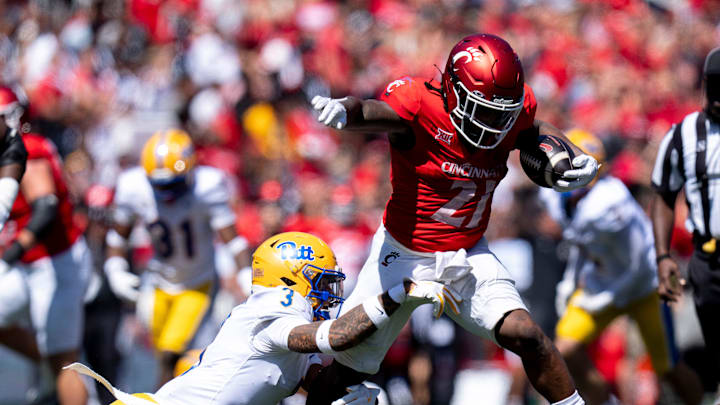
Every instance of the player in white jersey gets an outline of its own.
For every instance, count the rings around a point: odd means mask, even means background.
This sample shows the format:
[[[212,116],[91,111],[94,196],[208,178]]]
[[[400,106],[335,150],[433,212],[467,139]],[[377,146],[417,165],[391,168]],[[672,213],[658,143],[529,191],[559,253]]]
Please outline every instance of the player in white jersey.
[[[132,397],[109,387],[119,400],[112,404],[138,405],[154,403],[164,405],[275,405],[301,387],[306,387],[322,368],[317,356],[310,354],[321,352],[330,354],[353,347],[377,330],[388,324],[389,316],[402,306],[412,309],[424,303],[433,303],[435,316],[442,314],[446,301],[456,314],[460,300],[456,293],[436,282],[406,280],[379,295],[368,298],[362,304],[335,320],[326,320],[329,309],[342,303],[342,287],[345,276],[338,266],[332,250],[319,238],[306,233],[288,232],[271,237],[260,245],[253,256],[253,292],[246,302],[234,308],[214,340],[205,350],[197,363],[187,372],[167,383],[154,394],[136,394]],[[349,394],[334,403],[339,404],[373,404],[379,390],[369,389],[361,384],[349,388]],[[83,366],[76,363],[72,369],[99,378]]]
[[[661,303],[658,295],[654,244],[650,220],[623,183],[615,177],[601,173],[600,177],[586,188],[561,194],[543,188],[541,195],[551,216],[564,227],[563,238],[572,245],[564,278],[558,286],[556,303],[560,317],[556,330],[556,346],[565,359],[581,394],[588,404],[603,404],[611,398],[609,388],[591,362],[585,349],[587,345],[597,338],[607,325],[618,316],[628,315],[637,323],[656,374],[661,377],[666,377],[687,404],[698,404],[703,393],[696,376],[687,367],[679,367],[672,329],[672,317],[668,306]],[[605,160],[605,151],[601,141],[588,132],[575,129],[566,134],[571,141],[600,162]]]
[[[152,237],[154,256],[148,264],[151,296],[146,301],[151,304],[149,326],[156,350],[160,353],[162,368],[160,379],[162,384],[170,379],[176,362],[191,342],[207,312],[213,299],[216,275],[214,261],[215,249],[214,242],[216,234],[234,255],[238,270],[249,264],[246,239],[238,236],[235,230],[235,216],[230,206],[230,187],[224,174],[215,168],[204,166],[195,167],[195,155],[190,137],[184,131],[173,129],[157,133],[148,140],[143,149],[141,159],[142,166],[128,169],[119,176],[116,188],[114,226],[108,235],[109,255],[104,267],[111,287],[118,297],[131,301],[138,301],[140,279],[130,271],[127,259],[127,239],[136,223],[144,225]]]

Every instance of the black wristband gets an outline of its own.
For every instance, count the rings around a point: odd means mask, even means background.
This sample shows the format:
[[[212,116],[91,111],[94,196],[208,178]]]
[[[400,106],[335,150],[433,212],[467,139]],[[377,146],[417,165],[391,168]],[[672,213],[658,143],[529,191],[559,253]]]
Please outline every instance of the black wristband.
[[[21,244],[15,239],[10,245],[4,252],[2,256],[2,260],[9,264],[12,264],[17,261],[22,257],[25,252],[25,250]]]
[[[670,259],[672,259],[672,257],[670,253],[666,253],[664,254],[658,255],[656,258],[656,264],[658,264],[662,261],[669,258]]]

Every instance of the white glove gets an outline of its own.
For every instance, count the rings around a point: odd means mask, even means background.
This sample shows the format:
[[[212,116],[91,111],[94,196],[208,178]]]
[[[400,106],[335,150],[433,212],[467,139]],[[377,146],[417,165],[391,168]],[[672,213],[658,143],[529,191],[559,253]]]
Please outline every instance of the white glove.
[[[457,315],[460,313],[459,306],[463,299],[458,293],[451,288],[441,283],[430,281],[420,281],[410,280],[414,283],[407,295],[405,301],[407,303],[419,305],[428,303],[432,303],[433,307],[433,316],[438,319],[444,312],[445,303],[447,302],[452,310]]]
[[[345,107],[341,102],[347,99],[346,98],[338,99],[333,99],[328,97],[318,96],[313,97],[311,104],[315,110],[322,111],[318,117],[318,121],[327,126],[338,129],[341,129],[345,127],[347,123],[347,111]]]
[[[363,384],[358,384],[347,387],[348,394],[339,399],[332,402],[331,405],[368,405],[366,404],[374,405],[380,392],[380,389],[370,388]]]
[[[117,256],[112,256],[105,261],[104,270],[108,280],[111,290],[120,298],[132,302],[136,302],[140,294],[138,289],[140,285],[140,277],[130,272],[128,263],[124,258]]]
[[[608,291],[604,291],[596,294],[588,294],[583,291],[573,299],[572,304],[581,308],[591,314],[595,314],[609,307],[614,302],[614,294]]]
[[[575,289],[575,283],[571,280],[563,280],[557,284],[556,289],[555,305],[558,316],[562,316],[566,309],[568,301]]]
[[[590,183],[596,175],[599,168],[599,165],[596,159],[591,156],[586,154],[578,155],[572,160],[572,164],[575,169],[568,170],[564,172],[563,177],[555,182],[553,189],[559,192],[566,192],[583,187]],[[566,179],[575,179],[569,181]]]

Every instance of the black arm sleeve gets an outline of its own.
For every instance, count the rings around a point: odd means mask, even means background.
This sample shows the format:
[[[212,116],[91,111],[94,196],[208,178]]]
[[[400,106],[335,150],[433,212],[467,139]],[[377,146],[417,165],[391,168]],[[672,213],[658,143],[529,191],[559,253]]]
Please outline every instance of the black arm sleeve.
[[[22,173],[25,170],[28,153],[20,135],[13,135],[9,133],[6,133],[0,145],[2,152],[0,152],[0,167],[18,163],[22,168]]]
[[[9,264],[13,264],[22,257],[25,252],[25,250],[16,239],[10,245],[3,253],[2,260]]]
[[[329,405],[334,401],[344,396],[348,392],[344,389],[351,385],[359,384],[372,375],[358,372],[341,364],[334,360],[329,366],[323,368],[309,386],[306,405]]]
[[[31,203],[32,209],[32,214],[30,219],[25,228],[33,233],[38,239],[47,230],[57,215],[58,207],[59,203],[58,198],[52,194],[38,198]]]
[[[519,132],[515,141],[514,149],[523,150],[532,150],[537,144],[537,139],[540,134],[538,125],[534,125]]]

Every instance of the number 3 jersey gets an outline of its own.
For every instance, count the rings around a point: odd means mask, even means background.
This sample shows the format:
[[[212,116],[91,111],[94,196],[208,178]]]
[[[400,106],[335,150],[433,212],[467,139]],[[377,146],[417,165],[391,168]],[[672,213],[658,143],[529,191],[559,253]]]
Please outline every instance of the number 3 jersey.
[[[214,247],[215,231],[234,224],[236,216],[229,206],[230,194],[230,187],[225,176],[220,170],[205,166],[199,166],[193,169],[190,190],[173,202],[166,202],[156,197],[143,169],[139,167],[129,169],[123,172],[118,179],[115,197],[115,221],[120,224],[128,225],[138,221],[144,225],[152,238],[154,256],[148,264],[148,270],[159,276],[156,281],[159,287],[169,291],[191,288],[212,279],[214,275]]]
[[[312,322],[313,317],[311,304],[303,296],[286,287],[267,288],[253,285],[253,292],[246,302],[234,308],[213,341],[202,354],[198,363],[185,373],[164,385],[155,395],[160,404],[179,405],[209,404],[214,405],[274,405],[295,392],[311,364],[321,362],[317,355],[293,352],[288,349],[289,332],[295,327]]]
[[[388,232],[403,245],[413,250],[422,252],[451,251],[474,246],[483,236],[489,220],[492,195],[498,183],[507,173],[506,161],[520,131],[533,126],[536,104],[532,90],[526,84],[525,89],[524,107],[512,129],[501,143],[493,149],[486,150],[463,145],[451,122],[440,94],[427,86],[422,79],[405,77],[389,84],[380,99],[386,102],[409,126],[414,137],[414,144],[407,148],[391,147],[391,181],[393,190],[385,211],[383,221]],[[440,84],[434,81],[429,84],[439,89]]]

